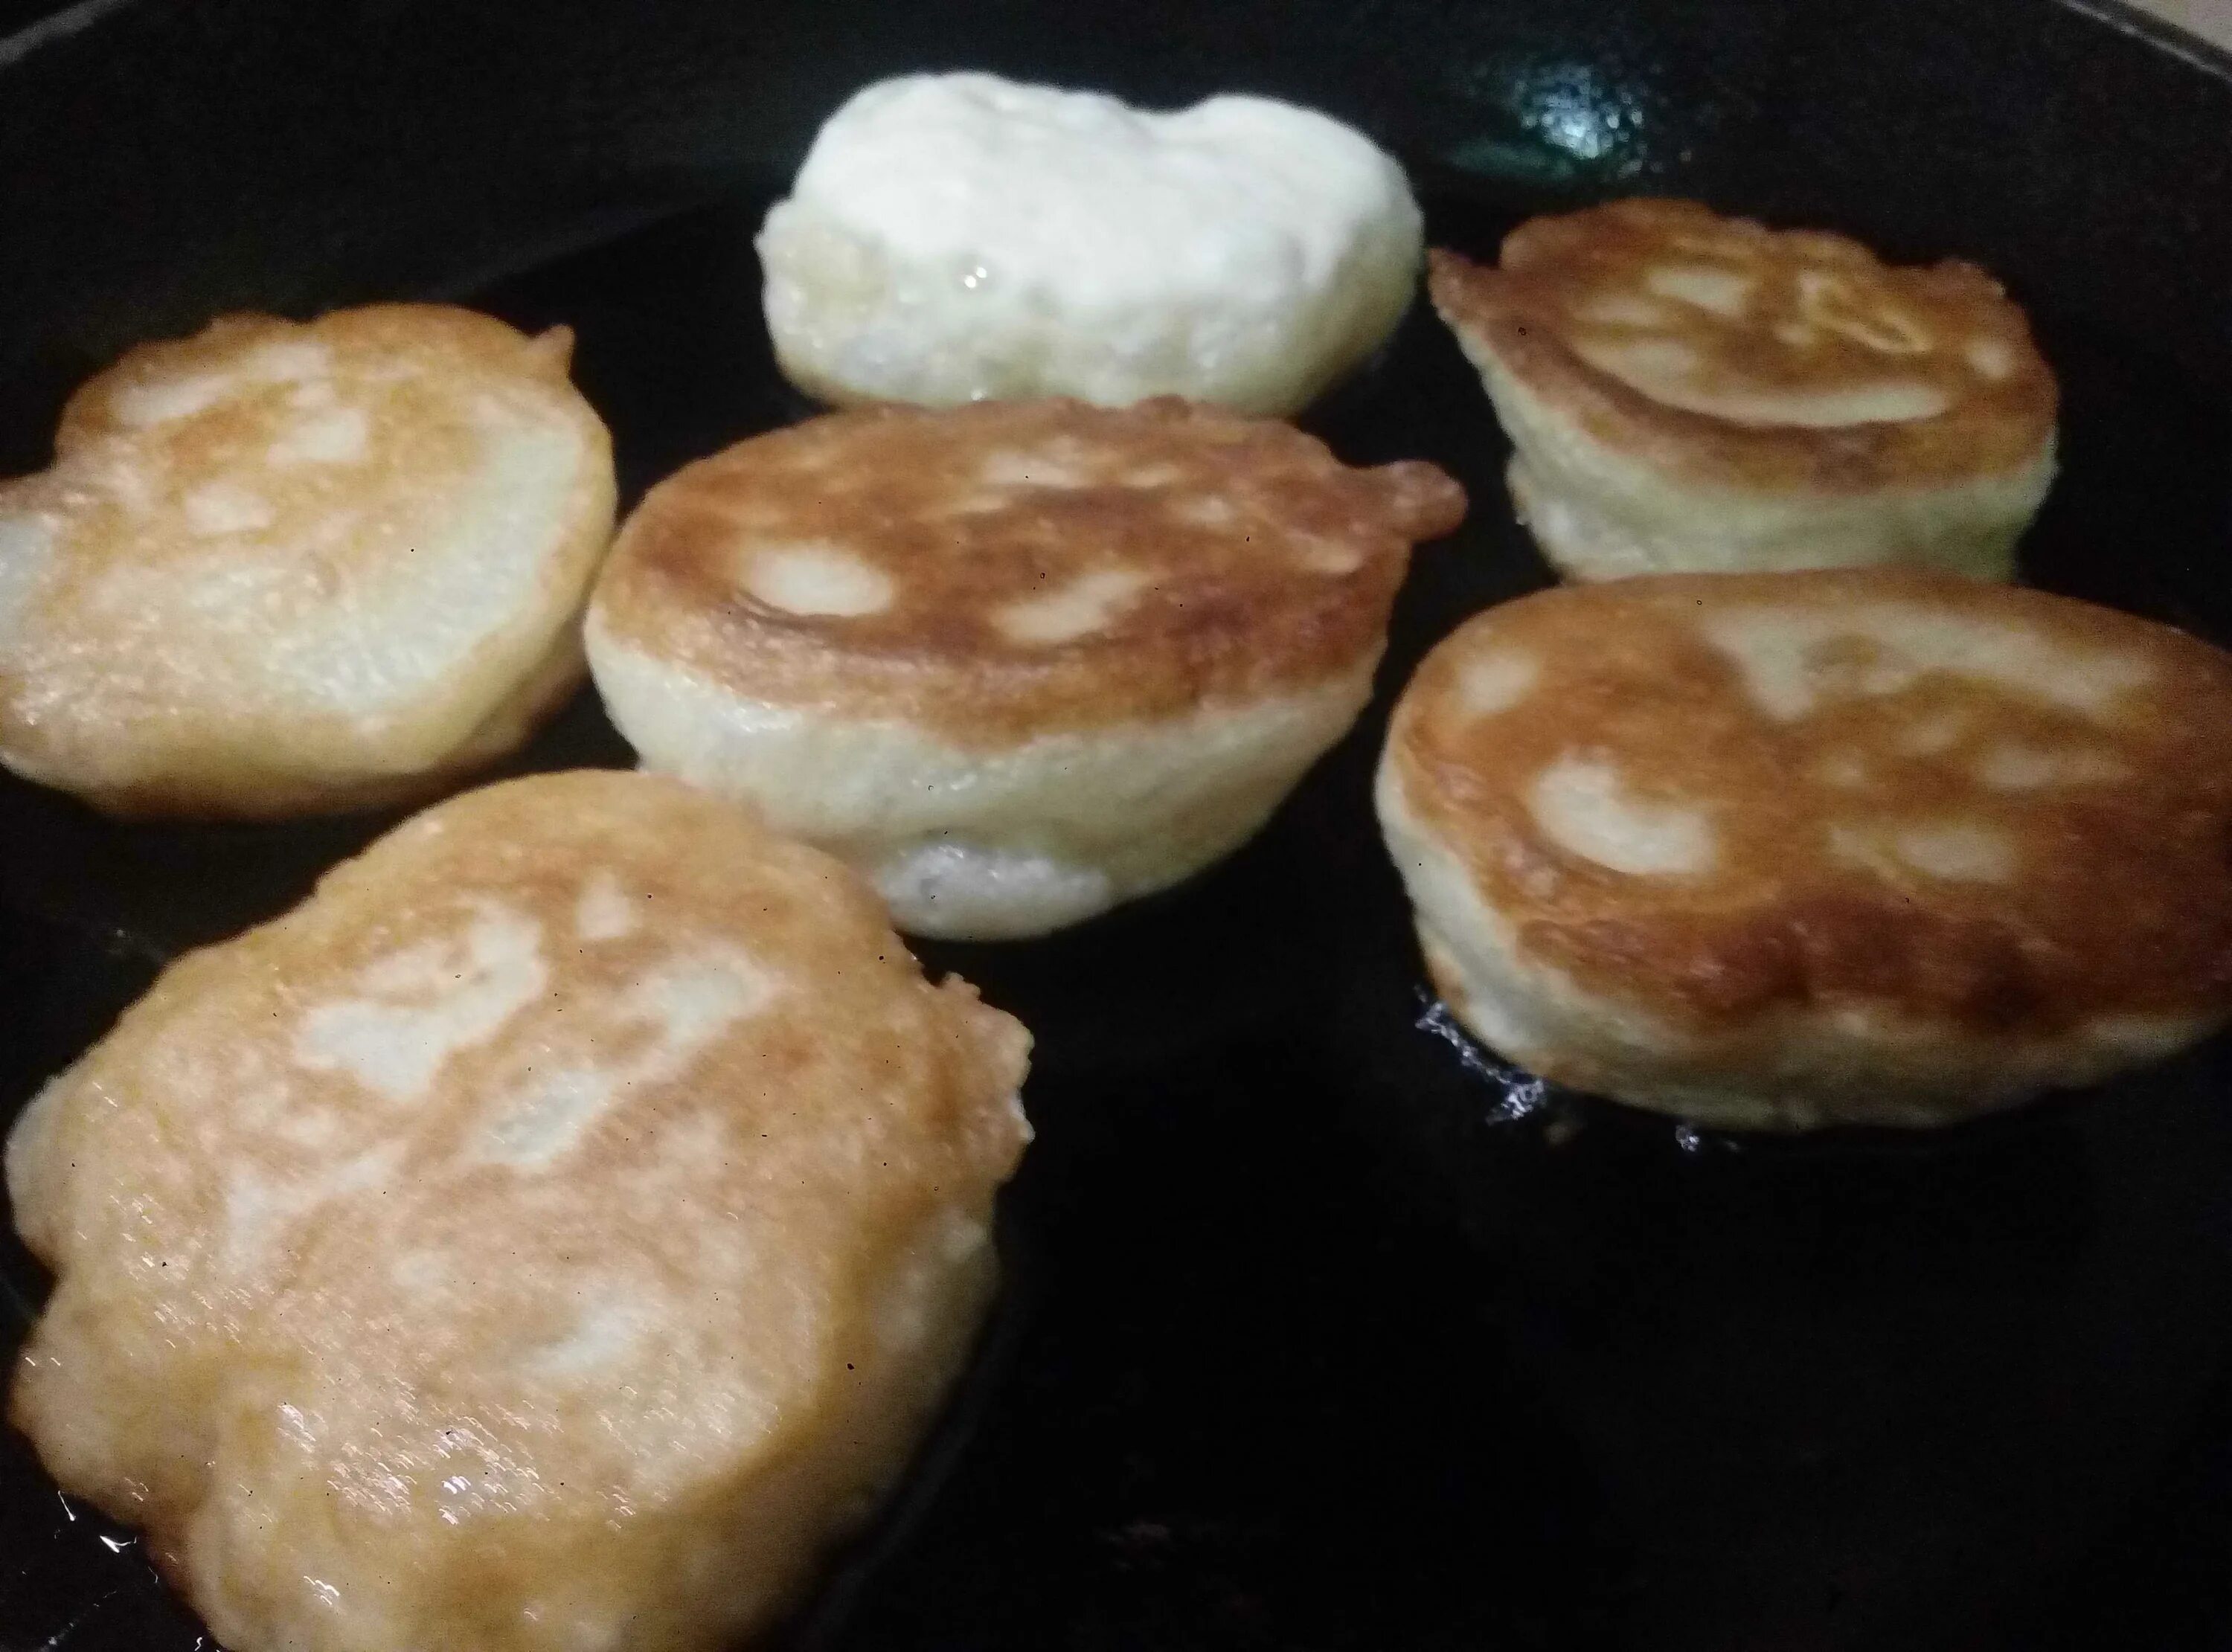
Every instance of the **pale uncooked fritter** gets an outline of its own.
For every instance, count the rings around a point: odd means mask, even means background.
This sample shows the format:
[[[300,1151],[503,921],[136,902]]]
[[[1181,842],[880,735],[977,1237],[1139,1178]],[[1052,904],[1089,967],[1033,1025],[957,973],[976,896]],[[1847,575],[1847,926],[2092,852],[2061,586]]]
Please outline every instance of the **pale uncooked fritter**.
[[[614,483],[608,433],[567,377],[572,335],[561,327],[532,339],[491,318],[444,306],[386,305],[337,312],[305,325],[267,316],[226,316],[192,338],[140,347],[81,388],[64,411],[51,470],[0,486],[0,762],[21,774],[125,813],[269,818],[420,799],[518,745],[581,678],[579,612],[613,528]]]
[[[2172,629],[2067,599],[1919,570],[1860,569],[1761,575],[1658,576],[1551,591],[1489,610],[1452,633],[1423,664],[1397,706],[1379,780],[1379,818],[1413,902],[1426,962],[1444,998],[1476,1035],[1543,1076],[1644,1105],[1735,1127],[1943,1124],[2169,1054],[2223,1024],[2232,997],[2232,658]]]
[[[1464,506],[1457,484],[1424,463],[1353,470],[1294,428],[1167,398],[1116,410],[1064,399],[838,413],[736,444],[654,487],[625,526],[591,605],[587,648],[607,709],[648,765],[754,804],[776,826],[826,846],[868,872],[907,931],[985,940],[1042,933],[1179,881],[1244,842],[1364,704],[1413,541],[1454,528]]]
[[[519,780],[453,800],[399,827],[279,921],[177,962],[103,1040],[40,1096],[10,1135],[6,1170],[18,1226],[58,1285],[20,1360],[11,1412],[62,1487],[146,1529],[151,1554],[232,1652],[685,1652],[725,1646],[791,1599],[826,1543],[858,1523],[899,1467],[965,1353],[994,1282],[991,1202],[1029,1134],[1017,1105],[1028,1038],[959,981],[930,985],[853,873],[676,781],[586,772]]]
[[[1824,231],[1777,231],[1682,200],[1635,199],[1523,224],[1505,240],[1497,268],[1437,249],[1429,282],[1436,305],[1482,375],[1514,450],[1508,477],[1515,506],[1550,561],[1570,578],[1597,580],[1649,573],[1764,571],[1887,563],[1932,566],[1980,578],[2007,579],[2018,541],[2054,475],[2056,385],[2020,310],[1983,270],[1955,260],[1928,267],[1887,266],[1858,242]]]
[[[1401,167],[1360,133],[1326,115],[1258,96],[1222,95],[1177,113],[1141,112],[1106,95],[1013,83],[985,74],[907,75],[856,93],[821,128],[788,198],[772,208],[759,239],[767,318],[783,372],[808,392],[836,403],[889,399],[933,405],[1062,394],[1113,405],[1158,394],[1181,394],[1266,415],[1294,413],[1380,345],[1409,307],[1421,255],[1421,218]]]

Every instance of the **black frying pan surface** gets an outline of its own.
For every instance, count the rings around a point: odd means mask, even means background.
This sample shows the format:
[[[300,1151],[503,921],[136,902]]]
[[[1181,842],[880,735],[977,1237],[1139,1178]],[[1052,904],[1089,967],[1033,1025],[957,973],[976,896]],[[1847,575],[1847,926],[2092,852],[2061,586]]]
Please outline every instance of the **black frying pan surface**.
[[[2221,1045],[2127,1083],[1949,1132],[1770,1140],[1704,1132],[1531,1084],[1469,1044],[1422,994],[1403,902],[1366,804],[1386,696],[1249,850],[1184,889],[1046,943],[922,949],[1028,1021],[1040,1041],[1028,1100],[1040,1137],[1002,1206],[1011,1285],[974,1374],[890,1513],[777,1642],[811,1649],[1387,1652],[1410,1649],[2222,1649],[2232,1642],[2232,1108]],[[116,347],[243,302],[300,311],[383,293],[464,295],[519,323],[575,326],[578,379],[614,429],[626,489],[806,409],[771,369],[749,238],[820,115],[856,81],[903,67],[971,62],[1175,100],[1228,82],[1309,98],[1360,120],[1412,162],[1437,241],[1480,254],[1527,213],[1626,189],[1662,189],[1993,263],[2029,305],[2066,388],[2065,474],[2025,552],[2034,580],[2232,638],[2232,427],[2222,327],[2232,295],[2232,73],[2106,22],[2023,0],[1956,9],[1877,0],[1801,23],[1778,6],[1359,4],[1052,10],[654,5],[636,11],[367,3],[327,10],[141,0],[0,64],[0,194],[38,234],[0,238],[0,456],[36,464],[61,392]],[[280,910],[388,818],[273,828],[120,826],[12,781],[0,785],[0,1118],[99,1033],[167,956]],[[1429,315],[1415,313],[1385,356],[1309,421],[1351,462],[1430,457],[1467,483],[1473,521],[1420,558],[1399,609],[1385,690],[1462,616],[1546,580],[1501,492],[1502,441],[1475,380]],[[204,1642],[120,1530],[54,1490],[18,1436],[0,1434],[0,1652],[183,1652]],[[628,755],[586,693],[516,766],[626,763]],[[45,1285],[12,1240],[0,1242],[0,1357],[10,1353]]]

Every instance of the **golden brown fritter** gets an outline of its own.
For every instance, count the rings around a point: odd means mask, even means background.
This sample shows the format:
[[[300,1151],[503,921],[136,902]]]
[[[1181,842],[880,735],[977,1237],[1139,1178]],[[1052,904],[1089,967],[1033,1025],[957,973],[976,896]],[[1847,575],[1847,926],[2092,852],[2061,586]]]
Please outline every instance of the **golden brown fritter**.
[[[1925,267],[1890,266],[1853,239],[1822,230],[1775,230],[1682,200],[1632,199],[1523,224],[1505,240],[1499,267],[1481,266],[1445,249],[1430,254],[1431,297],[1451,327],[1600,444],[1692,480],[1744,487],[1784,485],[1835,492],[1926,486],[2015,468],[2033,459],[2054,433],[2059,392],[2021,312],[1985,271],[1956,259]]]
[[[148,1530],[150,1551],[224,1642],[239,1652],[561,1652],[717,1648],[784,1603],[823,1545],[856,1523],[898,1468],[964,1353],[991,1286],[990,1201],[1028,1137],[1015,1101],[1028,1039],[962,982],[927,983],[865,887],[839,865],[678,782],[619,772],[535,776],[467,794],[418,816],[327,877],[312,899],[275,923],[183,959],[26,1113],[8,1144],[16,1221],[58,1284],[18,1367],[11,1413],[62,1487]]]
[[[1415,462],[1354,471],[1293,427],[1165,398],[1115,410],[1061,398],[928,411],[886,406],[830,415],[741,443],[655,487],[625,526],[595,596],[595,625],[618,645],[655,655],[753,701],[904,722],[961,745],[997,745],[1039,734],[1167,716],[1207,703],[1243,702],[1315,684],[1377,652],[1412,542],[1450,531],[1463,514],[1462,491],[1434,467]]]
[[[1760,1092],[1772,1106],[1898,1110],[1913,1098],[1956,1111],[2093,1077],[2198,1037],[2232,1007],[2232,658],[2172,629],[2064,598],[1914,571],[1848,570],[1762,576],[1665,576],[1542,593],[1476,616],[1427,658],[1398,706],[1382,772],[1382,806],[1443,991],[1485,1036],[1551,1076],[1679,1111],[1706,1091]]]
[[[305,325],[267,316],[226,316],[191,338],[140,347],[79,390],[63,414],[51,470],[0,487],[0,762],[120,813],[256,817],[320,812],[422,796],[517,745],[581,677],[578,614],[613,527],[613,478],[607,432],[567,379],[571,336],[563,327],[531,340],[494,319],[445,306],[385,305],[335,313]]]

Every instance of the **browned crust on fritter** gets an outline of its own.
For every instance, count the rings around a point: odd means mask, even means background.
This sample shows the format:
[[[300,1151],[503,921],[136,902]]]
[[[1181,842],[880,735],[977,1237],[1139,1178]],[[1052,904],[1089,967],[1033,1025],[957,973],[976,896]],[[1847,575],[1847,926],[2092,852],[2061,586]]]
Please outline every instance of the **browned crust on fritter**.
[[[1504,240],[1500,267],[1483,266],[1441,248],[1429,251],[1429,290],[1438,312],[1476,355],[1484,353],[1599,443],[1664,470],[1703,483],[1846,493],[1940,485],[2013,470],[2036,460],[2055,428],[2059,390],[2020,310],[1988,272],[1956,259],[1923,268],[1886,265],[1862,243],[1826,230],[1773,230],[1752,220],[1722,217],[1694,201],[1637,198],[1524,223]],[[1680,307],[1681,340],[1701,352],[1707,369],[1729,381],[1799,392],[1833,390],[1897,377],[1932,385],[1947,393],[1947,406],[1933,417],[1830,428],[1748,424],[1659,402],[1582,359],[1568,341],[1578,327],[1617,332],[1603,321],[1580,321],[1576,308],[1594,293],[1632,291],[1649,267],[1664,262],[1721,262],[1758,278],[1744,314],[1725,318],[1702,308]],[[1773,324],[1796,316],[1798,275],[1807,269],[1829,273],[1862,302],[1888,302],[1930,334],[1930,348],[1888,357],[1839,332],[1818,329],[1802,349],[1774,337]],[[2007,351],[2008,373],[1992,381],[1963,358],[1961,343],[1981,336]]]
[[[1410,808],[1465,865],[1480,896],[1514,925],[1521,950],[1591,989],[1703,1033],[1731,1027],[1778,1007],[1870,1006],[1986,1033],[2054,1032],[2103,1015],[2221,1014],[2232,1007],[2232,658],[2176,630],[2072,599],[1915,570],[1867,569],[1786,574],[1660,576],[1544,592],[1476,616],[1423,664],[1394,714],[1389,755]],[[1808,718],[1778,722],[1750,702],[1736,666],[1696,629],[1700,614],[1754,603],[1835,612],[1864,603],[1909,604],[2032,628],[2060,647],[2134,657],[2151,670],[2102,720],[2012,696],[1969,678],[1930,672],[1891,696],[1833,696]],[[1566,852],[1539,830],[1524,798],[1529,781],[1563,753],[1609,756],[1633,796],[1704,805],[1718,837],[1717,863],[1703,877],[1628,877]],[[1832,820],[1926,819],[1948,810],[1985,823],[2015,845],[2020,871],[2006,884],[1889,877],[1835,860],[1824,847]],[[1970,771],[1984,749],[2007,742],[2112,749],[2126,772],[2113,780],[2018,790],[1989,789]],[[1486,716],[1465,709],[1455,680],[1466,662],[1490,648],[1522,651],[1541,674],[1519,703]],[[1940,713],[1964,721],[1954,744],[1927,755],[1899,748],[1899,731]],[[1864,754],[1868,781],[1833,787],[1817,766],[1836,752]],[[1843,641],[1830,671],[1858,664]]]
[[[791,1589],[808,1545],[857,1522],[959,1351],[937,1352],[964,1327],[931,1323],[914,1344],[879,1333],[951,1259],[912,1255],[940,1210],[980,1221],[1029,1137],[1012,1098],[1026,1070],[1028,1034],[954,976],[933,986],[896,937],[872,888],[840,864],[696,788],[654,775],[584,770],[502,782],[432,808],[326,874],[313,897],[276,921],[175,961],[10,1141],[17,1221],[58,1286],[18,1365],[9,1413],[65,1487],[146,1530],[151,1558],[237,1645],[295,1644],[306,1610],[396,1646],[546,1647],[530,1609],[571,1579],[584,1602],[649,1607],[637,1646],[705,1646],[723,1620],[771,1603],[728,1587],[690,1587],[689,1558],[710,1529],[742,1577]],[[491,911],[532,928],[535,973],[497,1022],[448,1048],[401,1103],[341,1064],[304,1060],[302,1029],[337,1004],[422,1009],[472,995],[464,937]],[[620,1074],[574,1146],[547,1163],[489,1156],[490,1132],[535,1073]],[[629,1002],[663,973],[740,958],[770,983],[766,1007],[710,1018],[664,1069],[642,1059],[677,1033]],[[587,1373],[534,1368],[591,1289],[628,1286],[667,1357],[615,1353]],[[398,1573],[341,1579],[329,1609],[288,1594],[289,1535],[314,1526],[312,1553],[367,1539]],[[241,1186],[286,1190],[237,1249]],[[691,1403],[719,1369],[766,1409]],[[438,1513],[460,1468],[503,1493]],[[599,930],[581,917],[584,896],[604,886],[625,918]],[[413,1254],[438,1261],[439,1288],[411,1283],[396,1265]],[[645,1438],[681,1439],[699,1448],[647,1465]],[[938,1311],[970,1318],[976,1305],[954,1293]],[[387,1164],[367,1181],[335,1166]]]
[[[244,351],[261,344],[283,345],[295,340],[325,342],[349,353],[341,369],[344,377],[361,370],[360,362],[383,350],[407,357],[439,347],[462,366],[477,366],[499,374],[536,377],[552,385],[568,387],[574,333],[563,325],[531,336],[489,314],[446,304],[390,302],[333,311],[304,323],[250,311],[217,316],[192,335],[139,344],[73,392],[62,412],[55,442],[58,457],[94,439],[131,428],[118,414],[119,398],[140,387],[237,366]],[[182,475],[196,470],[196,462],[222,462],[242,443],[263,433],[256,402],[248,399],[197,414],[166,434],[169,461]]]
[[[0,751],[104,811],[127,817],[271,818],[407,804],[431,798],[517,746],[569,696],[584,675],[576,613],[613,528],[610,435],[569,379],[573,332],[561,325],[529,337],[494,317],[444,304],[384,303],[332,312],[307,322],[250,312],[218,316],[193,335],[138,345],[72,393],[57,426],[52,468],[0,483],[0,515],[45,515],[59,525],[58,549],[28,606],[23,634],[0,654]],[[263,604],[272,633],[360,611],[354,593],[409,554],[395,507],[416,492],[457,489],[477,444],[463,411],[477,391],[571,424],[584,445],[563,539],[537,573],[543,599],[464,670],[388,707],[376,735],[356,712],[234,698],[210,685],[208,637],[165,632],[140,640],[101,593],[111,576],[222,559],[271,575]],[[334,463],[280,463],[265,456],[271,444],[327,410],[366,417],[362,457]],[[198,538],[184,523],[185,496],[211,481],[249,487],[270,519],[239,534]],[[106,732],[172,729],[171,760],[120,778],[101,775]],[[307,411],[293,405],[301,380],[249,372],[255,352],[308,346],[330,355],[310,379],[328,398]],[[133,398],[192,383],[205,374],[237,381],[210,404],[174,417],[134,421]],[[521,637],[555,632],[529,658]],[[57,662],[79,674],[54,687]]]
[[[653,489],[624,527],[596,592],[597,622],[614,638],[753,701],[915,723],[962,744],[1000,744],[1036,734],[1166,716],[1209,703],[1243,703],[1316,683],[1376,655],[1412,542],[1450,532],[1464,510],[1457,484],[1422,462],[1353,470],[1294,427],[1165,397],[1114,410],[1062,398],[930,410],[882,405],[832,414],[743,442],[687,468]],[[756,547],[806,542],[832,546],[888,576],[895,595],[880,612],[804,616],[771,606],[746,589],[738,570]],[[1063,642],[1019,642],[996,622],[1000,611],[1103,570],[1127,570],[1143,581],[1104,625]],[[1046,481],[986,482],[986,463],[1047,467]]]

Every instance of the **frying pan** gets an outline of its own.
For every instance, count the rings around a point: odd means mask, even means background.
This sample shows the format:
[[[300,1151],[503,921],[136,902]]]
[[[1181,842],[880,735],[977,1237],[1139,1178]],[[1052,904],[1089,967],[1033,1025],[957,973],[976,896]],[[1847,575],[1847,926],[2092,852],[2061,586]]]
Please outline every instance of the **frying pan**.
[[[1388,690],[1458,618],[1547,579],[1503,503],[1502,439],[1457,352],[1415,313],[1382,359],[1310,418],[1352,463],[1426,456],[1459,475],[1476,502],[1464,532],[1418,558],[1374,709],[1246,852],[1183,889],[1046,943],[923,949],[1034,1027],[1035,1146],[1002,1207],[1011,1286],[973,1377],[889,1513],[776,1642],[819,1649],[2220,1649],[2232,1645],[2232,1067],[2221,1044],[2122,1084],[1942,1133],[1768,1141],[1699,1131],[1539,1085],[1469,1043],[1428,997],[1366,800]],[[2232,638],[2232,62],[2099,1],[1598,0],[1144,0],[1093,5],[408,0],[86,0],[0,44],[0,470],[39,466],[67,389],[125,347],[244,306],[300,314],[373,297],[441,295],[579,330],[578,379],[614,428],[625,489],[804,409],[771,369],[749,237],[824,114],[860,82],[909,68],[977,67],[1171,104],[1230,87],[1288,96],[1357,122],[1412,165],[1437,240],[1479,254],[1528,212],[1623,192],[1681,192],[1771,219],[1844,228],[1902,257],[1962,253],[2008,279],[2065,381],[2064,476],[2024,551],[2034,581]],[[120,826],[13,781],[0,787],[0,1118],[86,1045],[175,952],[276,912],[389,820],[369,817],[280,828]],[[121,1531],[57,1492],[15,1436],[0,1439],[0,1649],[178,1652],[205,1643]],[[586,695],[518,766],[629,761]],[[46,1284],[11,1240],[0,1252],[0,1354],[10,1354]]]

